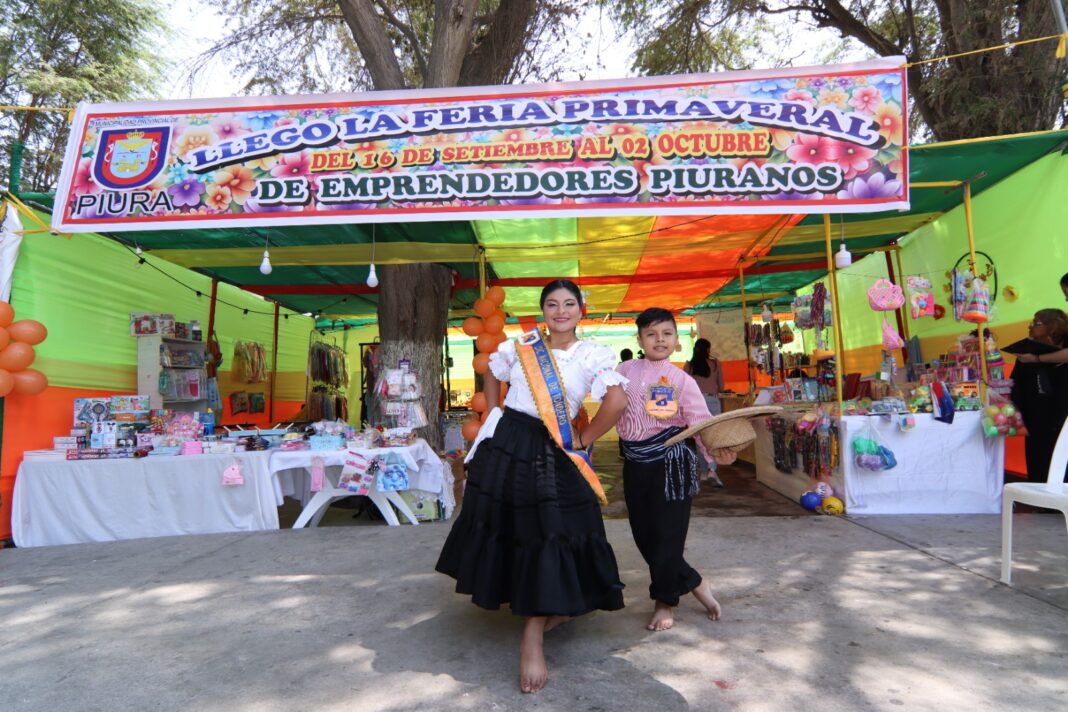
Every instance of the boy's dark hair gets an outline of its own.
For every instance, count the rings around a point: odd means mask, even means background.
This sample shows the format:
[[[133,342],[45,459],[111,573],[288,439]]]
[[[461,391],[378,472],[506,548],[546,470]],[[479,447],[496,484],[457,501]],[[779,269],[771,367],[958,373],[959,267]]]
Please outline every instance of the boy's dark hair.
[[[623,348],[620,353],[620,360],[623,361],[632,360],[634,355],[632,350],[628,348]]]
[[[653,307],[645,310],[636,317],[636,325],[639,330],[659,323],[671,321],[672,325],[677,326],[673,314],[668,310],[661,308]]]
[[[1061,277],[1060,282],[1060,284],[1062,288],[1064,287],[1068,287],[1068,273],[1066,273]]]

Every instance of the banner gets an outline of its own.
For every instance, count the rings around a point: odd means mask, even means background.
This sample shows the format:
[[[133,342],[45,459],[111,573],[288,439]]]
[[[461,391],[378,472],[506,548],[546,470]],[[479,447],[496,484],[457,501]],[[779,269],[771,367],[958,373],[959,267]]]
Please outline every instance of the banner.
[[[52,226],[64,232],[292,224],[410,221],[546,216],[864,212],[908,208],[905,59],[896,57],[846,65],[563,84],[292,97],[262,97],[78,106],[64,163]]]

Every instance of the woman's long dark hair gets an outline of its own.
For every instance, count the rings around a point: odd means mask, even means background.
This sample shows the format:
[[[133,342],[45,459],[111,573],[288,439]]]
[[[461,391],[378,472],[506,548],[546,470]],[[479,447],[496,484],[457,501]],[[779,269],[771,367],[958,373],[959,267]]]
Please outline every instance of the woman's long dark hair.
[[[692,358],[689,363],[691,375],[702,377],[707,377],[711,375],[711,371],[709,363],[711,345],[708,339],[700,338],[695,341]]]
[[[556,279],[547,284],[543,289],[540,296],[540,306],[544,308],[546,300],[549,294],[559,289],[565,289],[571,293],[576,299],[580,307],[583,305],[582,293],[577,284],[568,279]]]

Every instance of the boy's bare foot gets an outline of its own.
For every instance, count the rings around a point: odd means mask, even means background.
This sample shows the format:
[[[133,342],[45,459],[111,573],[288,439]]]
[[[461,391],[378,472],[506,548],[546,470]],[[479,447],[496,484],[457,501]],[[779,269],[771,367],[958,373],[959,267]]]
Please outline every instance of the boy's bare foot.
[[[544,629],[545,633],[559,626],[572,620],[572,616],[554,615],[548,617]]]
[[[646,628],[651,631],[662,631],[667,630],[673,627],[673,607],[656,600],[653,614]]]
[[[545,629],[547,619],[543,617],[533,617],[527,619],[523,632],[520,649],[520,688],[523,693],[533,693],[543,688],[547,682],[548,675],[543,650],[543,633]]]
[[[707,613],[709,619],[715,621],[720,619],[721,613],[721,606],[711,593],[711,588],[709,584],[703,582],[692,590],[693,594],[706,609]]]

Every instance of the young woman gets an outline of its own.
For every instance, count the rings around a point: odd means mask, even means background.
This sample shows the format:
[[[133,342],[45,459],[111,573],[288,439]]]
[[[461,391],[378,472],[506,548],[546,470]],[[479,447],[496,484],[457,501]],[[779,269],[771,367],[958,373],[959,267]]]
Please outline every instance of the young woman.
[[[513,613],[526,618],[520,647],[520,689],[532,693],[545,686],[548,676],[543,653],[543,633],[570,618],[596,610],[616,610],[623,607],[622,588],[614,555],[606,536],[598,500],[603,496],[584,451],[615,424],[626,405],[625,379],[615,372],[616,356],[610,348],[576,338],[576,326],[582,315],[582,294],[571,280],[555,280],[544,287],[540,300],[547,332],[532,331],[504,344],[491,357],[484,389],[491,412],[471,448],[463,505],[440,554],[437,570],[457,579],[456,592],[471,595],[474,604],[494,611],[507,602]],[[587,394],[603,403],[592,421],[579,431],[570,426]],[[501,411],[498,407],[501,381],[511,383]]]
[[[710,414],[713,416],[722,414],[722,405],[719,395],[724,387],[724,379],[719,360],[711,356],[711,345],[709,340],[700,338],[695,341],[691,360],[686,363],[683,370],[693,378],[701,392]],[[698,467],[702,477],[708,479],[712,486],[720,488],[725,486],[716,473],[715,463],[707,463],[700,460]]]
[[[1025,362],[1021,354],[1012,372],[1013,386],[1011,399],[1021,413],[1028,433],[1025,439],[1025,452],[1029,482],[1046,482],[1055,443],[1068,412],[1068,365],[1045,362],[1047,354],[1034,356],[1032,360]],[[1056,309],[1044,309],[1036,312],[1029,326],[1028,336],[1031,340],[1051,346],[1064,347],[1068,342],[1068,319],[1063,311]]]
[[[711,345],[709,340],[700,337],[695,343],[691,360],[684,367],[684,371],[694,378],[704,398],[709,411],[713,416],[721,414],[722,408],[719,396],[724,387],[724,378],[718,359],[711,356]]]

